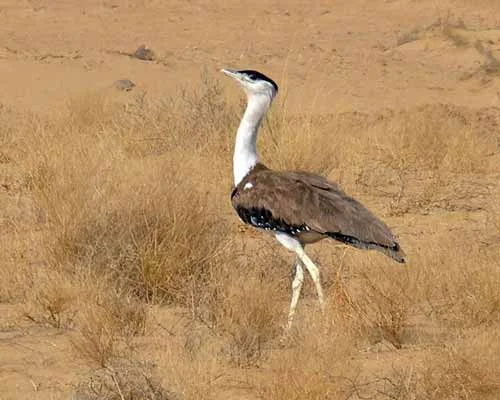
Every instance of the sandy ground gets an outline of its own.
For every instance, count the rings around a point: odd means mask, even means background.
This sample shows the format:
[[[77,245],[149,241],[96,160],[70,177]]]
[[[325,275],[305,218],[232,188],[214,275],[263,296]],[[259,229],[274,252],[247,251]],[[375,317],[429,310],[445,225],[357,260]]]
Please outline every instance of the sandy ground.
[[[0,6],[0,47],[1,101],[37,110],[51,110],[72,95],[108,86],[118,79],[129,78],[148,93],[159,95],[170,92],[175,87],[196,85],[203,71],[212,76],[222,67],[250,67],[263,70],[278,80],[287,91],[292,103],[304,108],[311,104],[320,112],[331,112],[332,108],[364,109],[404,107],[425,103],[442,102],[481,107],[498,104],[498,82],[486,85],[479,79],[460,79],[480,65],[484,58],[472,47],[458,48],[435,29],[424,32],[416,40],[398,46],[398,40],[414,30],[423,30],[439,20],[464,21],[466,28],[463,33],[469,40],[477,36],[488,37],[492,51],[500,51],[499,4],[493,1],[439,1],[389,1],[315,2],[312,6],[306,2],[252,2],[236,4],[219,1],[170,1],[166,3],[158,1],[22,1],[4,0]],[[159,55],[156,62],[140,61],[119,53],[133,52],[142,43],[150,47]]]
[[[334,110],[367,112],[411,107],[415,105],[445,103],[475,108],[500,107],[500,75],[485,72],[489,62],[488,53],[500,60],[500,2],[493,0],[448,0],[436,1],[394,0],[308,1],[294,0],[286,2],[256,0],[251,2],[158,0],[92,0],[82,1],[60,0],[2,0],[0,8],[0,103],[40,113],[56,112],[72,96],[95,90],[114,90],[117,96],[128,96],[111,87],[116,80],[128,78],[138,85],[132,91],[144,90],[152,98],[171,93],[178,87],[196,87],[203,73],[219,79],[218,70],[224,67],[258,69],[275,78],[286,95],[292,109],[328,113]],[[17,305],[1,304],[0,309],[0,399],[66,399],[73,383],[86,372],[84,365],[72,356],[70,338],[62,331],[30,323]],[[142,43],[155,51],[158,59],[145,62],[129,56]],[[22,199],[10,199],[3,203],[11,208],[3,213],[22,212]],[[475,46],[479,40],[484,47]]]

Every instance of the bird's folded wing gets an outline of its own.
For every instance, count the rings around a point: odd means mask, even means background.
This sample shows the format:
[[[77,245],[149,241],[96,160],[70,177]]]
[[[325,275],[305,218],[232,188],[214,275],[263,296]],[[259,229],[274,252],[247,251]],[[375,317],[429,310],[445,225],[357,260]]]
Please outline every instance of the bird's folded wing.
[[[393,248],[397,243],[388,227],[359,202],[345,194],[338,185],[318,175],[300,172],[283,172],[273,171],[262,166],[250,172],[235,189],[232,199],[233,206],[245,222],[253,224],[251,220],[252,213],[256,216],[253,220],[264,224],[267,230],[271,225],[278,228],[287,227],[308,227],[310,230],[336,238],[347,237],[364,244]]]

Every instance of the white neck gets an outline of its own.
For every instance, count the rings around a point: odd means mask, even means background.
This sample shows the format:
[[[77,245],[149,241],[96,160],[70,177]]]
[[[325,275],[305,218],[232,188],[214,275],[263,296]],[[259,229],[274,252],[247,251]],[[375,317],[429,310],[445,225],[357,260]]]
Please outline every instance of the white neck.
[[[267,112],[272,102],[272,96],[265,94],[254,94],[248,96],[248,102],[246,110],[241,121],[237,132],[236,141],[233,159],[233,170],[235,187],[248,173],[259,161],[256,145],[257,135],[260,124],[263,118]]]

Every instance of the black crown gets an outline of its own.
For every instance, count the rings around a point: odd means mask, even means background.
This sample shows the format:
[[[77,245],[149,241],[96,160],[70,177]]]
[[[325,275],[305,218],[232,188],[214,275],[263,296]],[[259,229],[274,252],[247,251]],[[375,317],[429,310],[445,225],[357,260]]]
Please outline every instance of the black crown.
[[[278,85],[272,79],[261,73],[257,71],[253,70],[241,70],[237,72],[247,75],[250,79],[255,80],[263,80],[269,82],[273,86],[276,91],[278,91]]]

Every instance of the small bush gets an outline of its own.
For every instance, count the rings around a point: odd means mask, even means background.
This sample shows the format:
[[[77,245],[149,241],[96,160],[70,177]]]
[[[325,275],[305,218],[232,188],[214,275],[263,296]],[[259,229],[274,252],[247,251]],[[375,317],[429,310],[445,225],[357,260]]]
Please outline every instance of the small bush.
[[[146,321],[146,309],[144,305],[118,289],[109,281],[100,279],[87,279],[86,284],[82,285],[81,297],[79,301],[79,311],[76,321],[76,333],[73,338],[72,342],[76,351],[86,359],[103,367],[109,366],[117,357],[130,355],[132,340],[136,335],[144,334]]]
[[[206,304],[209,310],[207,318],[213,329],[227,339],[228,344],[225,349],[225,354],[236,365],[247,366],[259,363],[264,353],[264,346],[281,333],[285,322],[286,303],[290,291],[283,284],[288,284],[287,279],[280,279],[279,268],[283,268],[283,262],[270,251],[263,250],[253,253],[252,259],[248,259],[243,255],[232,252],[232,257],[228,255],[214,268],[207,293]],[[276,268],[268,268],[269,263]]]

